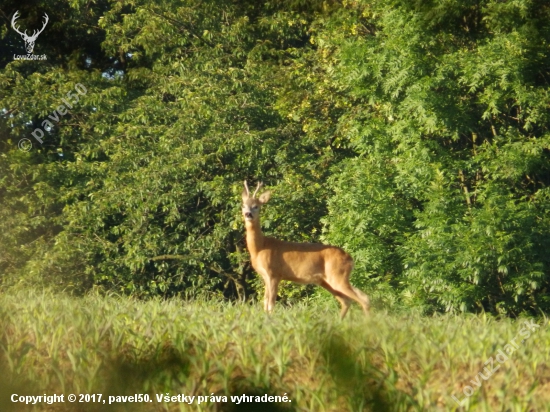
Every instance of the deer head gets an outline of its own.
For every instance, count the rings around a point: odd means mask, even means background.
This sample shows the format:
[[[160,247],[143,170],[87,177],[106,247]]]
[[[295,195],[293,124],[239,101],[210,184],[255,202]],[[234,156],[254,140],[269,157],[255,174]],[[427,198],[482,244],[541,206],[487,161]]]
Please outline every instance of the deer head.
[[[34,31],[32,36],[27,35],[26,31],[23,33],[19,30],[15,23],[19,16],[18,10],[14,15],[11,22],[12,27],[17,33],[21,35],[21,36],[25,42],[25,46],[27,53],[31,54],[34,48],[35,42],[39,34],[43,31],[47,24],[49,20],[48,14],[44,13],[44,17],[45,21],[43,22],[43,26],[39,31],[35,30]]]
[[[249,221],[258,220],[261,206],[269,201],[271,194],[270,190],[265,192],[258,198],[255,197],[262,184],[259,181],[255,191],[251,197],[248,186],[246,181],[244,181],[244,185],[245,189],[242,194],[243,204],[242,208],[243,214],[245,221]]]

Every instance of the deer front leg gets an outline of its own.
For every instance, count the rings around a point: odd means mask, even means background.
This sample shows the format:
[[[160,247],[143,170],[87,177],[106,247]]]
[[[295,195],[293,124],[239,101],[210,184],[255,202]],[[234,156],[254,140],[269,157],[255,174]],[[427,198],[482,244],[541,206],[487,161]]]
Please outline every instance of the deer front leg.
[[[268,312],[268,306],[270,294],[269,291],[269,282],[266,280],[264,280],[264,286],[265,291],[264,292],[264,311]]]
[[[260,275],[264,282],[264,298],[263,303],[264,311],[268,312],[268,306],[270,294],[270,285],[269,276],[262,270],[257,270],[258,274]]]
[[[272,312],[274,308],[276,301],[277,293],[278,289],[279,279],[277,279],[272,277],[271,276],[266,283],[267,310],[268,312]]]

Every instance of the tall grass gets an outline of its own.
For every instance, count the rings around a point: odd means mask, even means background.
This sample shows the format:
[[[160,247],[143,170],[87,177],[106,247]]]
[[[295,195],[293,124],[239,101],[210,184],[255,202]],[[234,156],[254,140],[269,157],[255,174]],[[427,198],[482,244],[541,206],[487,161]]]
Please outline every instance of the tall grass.
[[[544,411],[550,403],[549,331],[546,319],[535,320],[539,325],[524,342],[517,341],[517,349],[500,366],[487,380],[479,379],[478,371],[487,376],[485,362],[499,353],[517,335],[525,320],[496,319],[486,316],[447,316],[423,317],[417,314],[390,314],[377,310],[367,321],[356,308],[344,322],[338,320],[338,308],[332,303],[314,302],[290,308],[278,307],[273,315],[264,314],[259,305],[233,304],[211,301],[152,300],[140,301],[124,298],[92,296],[75,298],[64,295],[26,291],[0,295],[0,411],[33,410],[28,406],[11,402],[10,395],[77,394],[101,393],[103,397],[141,393],[151,395],[152,403],[64,403],[35,405],[34,410],[64,411],[123,410],[163,411],[243,411],[247,410],[278,411],[395,411],[418,410]],[[196,396],[228,396],[228,402],[205,402],[201,403],[157,402],[155,394]],[[232,403],[229,396],[242,394],[283,396],[286,392],[292,403]],[[463,389],[467,384],[475,389],[471,397],[465,397]],[[450,396],[464,402],[461,408]],[[480,388],[474,384],[477,374]]]

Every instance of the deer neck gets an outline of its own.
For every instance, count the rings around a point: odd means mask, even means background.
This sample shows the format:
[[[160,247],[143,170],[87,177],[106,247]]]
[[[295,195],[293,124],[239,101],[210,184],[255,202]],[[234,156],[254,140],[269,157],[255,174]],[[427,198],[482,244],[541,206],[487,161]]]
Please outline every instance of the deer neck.
[[[247,247],[251,255],[251,256],[255,256],[263,247],[264,240],[264,236],[262,232],[259,220],[258,218],[257,220],[245,221]]]

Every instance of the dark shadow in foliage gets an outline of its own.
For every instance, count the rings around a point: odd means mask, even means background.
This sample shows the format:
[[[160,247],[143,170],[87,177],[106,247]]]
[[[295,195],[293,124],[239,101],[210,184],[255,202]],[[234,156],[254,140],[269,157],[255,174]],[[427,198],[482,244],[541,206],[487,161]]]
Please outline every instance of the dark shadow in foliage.
[[[123,347],[119,352],[121,357],[104,359],[103,367],[98,371],[99,382],[88,393],[101,393],[106,403],[59,403],[52,405],[39,404],[39,410],[49,410],[58,412],[71,411],[93,412],[106,410],[113,411],[146,411],[161,410],[164,404],[158,404],[154,394],[182,386],[190,379],[192,364],[191,360],[195,353],[203,353],[196,348],[201,343],[186,342],[186,352],[182,353],[169,344],[142,356],[136,355],[133,348],[126,352],[135,358],[126,355]],[[326,336],[321,348],[322,354],[320,367],[326,368],[340,392],[342,403],[342,410],[383,412],[416,410],[420,409],[411,396],[396,388],[397,376],[393,370],[387,375],[370,364],[364,367],[356,361],[357,355],[343,337],[328,330],[322,330],[311,337],[313,345],[319,345],[319,336]],[[276,412],[294,412],[298,406],[291,402],[242,402],[237,404],[231,401],[230,396],[283,396],[280,385],[270,386],[258,386],[244,376],[232,380],[229,387],[229,393],[217,393],[228,397],[228,401],[210,405],[218,412],[245,412],[249,411]],[[45,394],[62,393],[52,367],[50,379],[54,386],[46,387],[43,382],[32,382],[25,380],[11,372],[3,353],[0,353],[0,411],[5,412],[31,410],[32,406],[19,403],[12,403],[10,398],[12,394],[39,396]],[[108,396],[128,396],[148,393],[152,402],[136,403],[125,402],[108,405]],[[63,394],[78,393],[68,380]],[[292,393],[287,393],[288,398],[292,400]]]
[[[387,374],[374,367],[371,362],[364,369],[356,360],[356,356],[344,338],[332,332],[327,332],[328,337],[323,344],[322,351],[323,360],[328,371],[342,395],[342,399],[348,399],[348,408],[342,408],[352,411],[367,411],[380,412],[420,410],[419,406],[410,395],[396,388],[397,376],[393,371]],[[368,347],[361,350],[369,350]]]
[[[180,386],[189,379],[191,363],[188,358],[196,352],[203,353],[204,351],[195,351],[196,343],[186,342],[187,353],[183,355],[171,347],[163,348],[160,355],[155,358],[133,362],[126,360],[121,361],[115,360],[109,368],[108,374],[109,378],[103,392],[107,396],[125,394],[144,393],[144,388],[151,388],[148,382],[168,388]],[[218,412],[244,412],[248,411],[277,412],[292,412],[296,410],[291,403],[259,402],[245,402],[237,404],[231,402],[230,395],[265,396],[283,396],[279,389],[268,387],[259,387],[242,378],[234,378],[230,384],[229,393],[220,393],[216,394],[227,396],[229,402],[222,402],[217,404],[209,403]],[[153,399],[153,404],[157,403],[156,399]]]
[[[110,360],[99,374],[107,377],[99,390],[107,399],[111,396],[128,396],[148,393],[152,402],[134,403],[127,402],[113,404],[109,406],[116,405],[116,410],[132,411],[139,410],[149,411],[158,409],[159,405],[155,397],[155,392],[160,390],[159,385],[165,388],[180,386],[188,379],[190,372],[190,363],[189,357],[194,352],[191,345],[185,345],[190,348],[189,353],[182,354],[172,346],[166,345],[155,354],[137,359],[119,358]],[[98,406],[91,405],[85,407],[84,411],[98,411],[106,409]]]
[[[37,395],[41,393],[39,387],[33,382],[22,378],[11,372],[9,366],[6,364],[4,356],[0,356],[0,411],[5,412],[18,411],[23,410],[25,406],[11,401],[11,396],[14,394],[25,396]],[[26,405],[26,410],[31,409]],[[2,341],[0,344],[5,344]]]
[[[143,387],[151,387],[150,383],[160,384],[167,387],[172,386],[176,383],[182,384],[188,379],[190,371],[190,363],[188,355],[179,353],[176,349],[171,346],[166,346],[155,356],[135,360],[129,359],[113,359],[103,373],[108,376],[103,393],[115,396],[117,395],[134,394],[138,388],[143,392]]]
[[[35,396],[65,393],[64,403],[57,403],[50,405],[40,402],[38,410],[49,410],[58,412],[71,411],[93,412],[106,410],[113,411],[144,411],[159,410],[159,405],[152,390],[153,386],[173,387],[187,380],[190,372],[190,364],[188,356],[180,353],[171,346],[166,346],[155,354],[135,360],[122,357],[118,358],[106,359],[97,374],[101,378],[96,386],[90,391],[81,391],[90,394],[102,394],[102,402],[79,402],[71,403],[67,401],[67,396],[72,393],[78,395],[76,389],[68,381],[65,391],[61,391],[55,371],[50,370],[50,382],[55,382],[53,387],[45,387],[44,383],[26,380],[11,372],[2,353],[0,351],[0,411],[4,412],[32,410],[32,406],[21,403],[10,402],[12,394]],[[152,402],[146,403],[128,402],[108,404],[109,396],[128,396],[148,393]]]
[[[66,396],[71,393],[77,394],[77,391],[68,384],[65,390],[65,402],[49,405],[41,403],[38,410],[49,410],[59,412],[72,411],[93,412],[106,410],[113,411],[150,411],[163,410],[163,404],[157,402],[155,394],[169,388],[181,387],[189,378],[191,367],[190,357],[197,352],[192,343],[186,343],[188,349],[184,355],[173,347],[168,345],[148,356],[144,356],[137,359],[129,359],[125,357],[106,359],[97,374],[100,378],[97,384],[89,393],[101,394],[106,403],[80,402],[68,403]],[[53,387],[45,387],[44,383],[25,380],[11,373],[4,357],[0,353],[0,411],[12,412],[33,410],[31,405],[11,402],[11,394],[34,396],[46,394],[62,394],[52,369],[50,382],[55,382]],[[260,411],[267,412],[295,412],[295,407],[290,403],[260,402],[245,402],[238,404],[231,402],[230,395],[265,396],[282,396],[280,389],[256,386],[244,378],[235,378],[230,385],[230,392],[218,394],[227,396],[228,402],[209,404],[218,412],[233,412]],[[148,393],[152,402],[145,403],[127,402],[108,404],[110,396],[128,396]],[[135,353],[132,348],[128,353]]]

